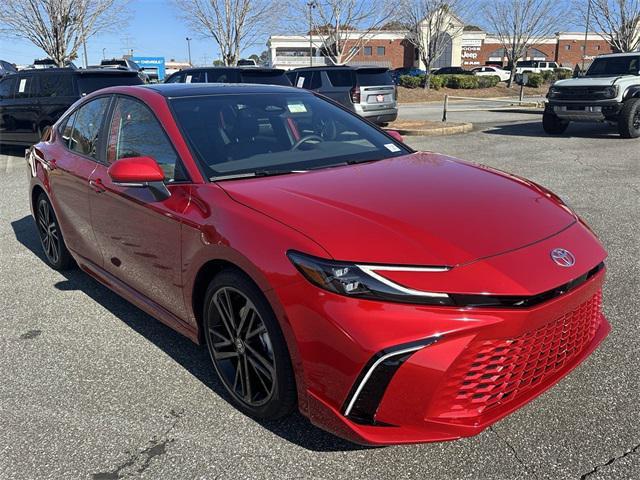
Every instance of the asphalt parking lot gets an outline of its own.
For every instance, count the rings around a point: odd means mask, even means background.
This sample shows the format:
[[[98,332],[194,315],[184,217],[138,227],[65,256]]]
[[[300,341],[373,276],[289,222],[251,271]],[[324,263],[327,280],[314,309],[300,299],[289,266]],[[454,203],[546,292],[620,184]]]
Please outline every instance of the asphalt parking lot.
[[[592,226],[609,252],[604,308],[614,330],[594,354],[550,391],[478,436],[447,443],[363,449],[316,429],[300,416],[275,423],[260,424],[240,413],[225,400],[223,389],[215,377],[205,352],[78,271],[62,275],[45,266],[27,202],[27,168],[18,149],[5,149],[0,156],[0,442],[0,479],[225,479],[229,478],[364,479],[640,479],[640,270],[640,140],[621,140],[611,127],[595,125],[572,126],[564,137],[550,138],[543,135],[539,117],[524,114],[514,122],[481,124],[475,132],[459,136],[406,139],[413,147],[447,153],[529,177],[557,192]]]

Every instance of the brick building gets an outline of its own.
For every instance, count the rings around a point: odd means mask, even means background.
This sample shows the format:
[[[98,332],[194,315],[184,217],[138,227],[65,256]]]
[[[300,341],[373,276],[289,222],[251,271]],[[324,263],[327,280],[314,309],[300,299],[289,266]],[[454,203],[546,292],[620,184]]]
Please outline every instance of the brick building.
[[[587,65],[595,56],[612,52],[611,48],[599,33],[588,33],[585,52],[585,33],[560,32],[553,35],[538,39],[530,48],[523,59],[554,61],[561,65],[573,68],[577,64],[582,63],[584,57]],[[434,63],[433,67],[452,66],[462,66],[469,69],[484,64],[506,65],[507,61],[505,53],[497,37],[476,27],[465,27],[461,34],[451,38],[443,55]],[[411,67],[424,67],[417,58],[414,47],[406,38],[406,31],[384,31],[371,35],[349,63],[385,66],[390,68]],[[271,66],[288,69],[311,65],[330,65],[331,61],[322,54],[321,39],[317,36],[312,37],[312,55],[310,59],[309,36],[291,35],[293,36],[271,36],[267,43],[269,49]]]

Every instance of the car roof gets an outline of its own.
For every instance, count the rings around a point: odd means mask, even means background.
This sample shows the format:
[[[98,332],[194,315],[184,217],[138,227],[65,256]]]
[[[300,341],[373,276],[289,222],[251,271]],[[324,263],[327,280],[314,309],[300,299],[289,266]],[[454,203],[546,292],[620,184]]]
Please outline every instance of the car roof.
[[[253,84],[223,83],[163,83],[146,85],[143,88],[152,90],[168,98],[211,95],[228,94],[245,94],[268,93],[284,93],[286,92],[311,95],[306,90],[288,86]],[[122,87],[125,88],[137,88],[135,87]]]
[[[355,70],[353,71],[362,70],[376,69],[381,70],[390,70],[386,67],[384,67],[373,65],[360,65],[356,66],[346,65],[334,65],[330,66],[317,66],[299,67],[291,70],[293,71],[308,70]]]
[[[180,70],[174,74],[186,72],[197,72],[201,71],[222,70],[234,70],[246,72],[247,71],[253,71],[276,72],[280,72],[284,73],[286,71],[283,69],[271,68],[267,67],[251,66],[213,66],[209,67],[193,67]]]
[[[619,53],[605,54],[597,56],[596,59],[599,58],[610,58],[619,57],[636,56],[640,56],[640,52],[627,52],[625,53]]]
[[[33,73],[38,75],[57,74],[83,75],[87,74],[96,75],[123,75],[130,76],[137,75],[137,72],[121,69],[110,69],[96,68],[84,69],[62,68],[58,67],[56,68],[51,68],[39,69],[35,68],[22,70],[17,73]]]

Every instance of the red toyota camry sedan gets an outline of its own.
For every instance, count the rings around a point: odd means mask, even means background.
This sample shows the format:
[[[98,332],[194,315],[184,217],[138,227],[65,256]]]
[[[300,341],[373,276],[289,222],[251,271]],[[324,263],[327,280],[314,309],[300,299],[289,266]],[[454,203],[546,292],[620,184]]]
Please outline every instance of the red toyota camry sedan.
[[[591,353],[611,329],[601,309],[605,252],[595,235],[561,199],[543,187],[519,177],[435,153],[412,151],[396,133],[383,131],[323,97],[300,89],[261,85],[173,84],[108,88],[79,100],[28,153],[31,206],[47,261],[54,269],[79,268],[162,322],[208,348],[213,366],[239,409],[262,420],[283,417],[297,408],[316,425],[357,443],[378,444],[442,441],[476,434],[552,386]]]

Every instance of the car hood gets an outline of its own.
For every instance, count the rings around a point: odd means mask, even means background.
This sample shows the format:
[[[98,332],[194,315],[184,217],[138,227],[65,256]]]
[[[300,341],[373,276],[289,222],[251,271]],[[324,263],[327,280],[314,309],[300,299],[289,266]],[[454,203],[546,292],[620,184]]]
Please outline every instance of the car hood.
[[[430,153],[415,153],[409,155],[368,163],[279,176],[228,181],[218,183],[234,200],[265,214],[301,232],[319,244],[335,259],[371,263],[419,265],[458,265],[506,252],[543,240],[563,230],[577,220],[573,214],[536,185],[519,178],[481,166],[469,164],[443,155]]]
[[[612,76],[608,77],[591,77],[575,78],[556,81],[553,86],[568,87],[576,87],[611,86],[621,79],[626,77],[622,76]]]

